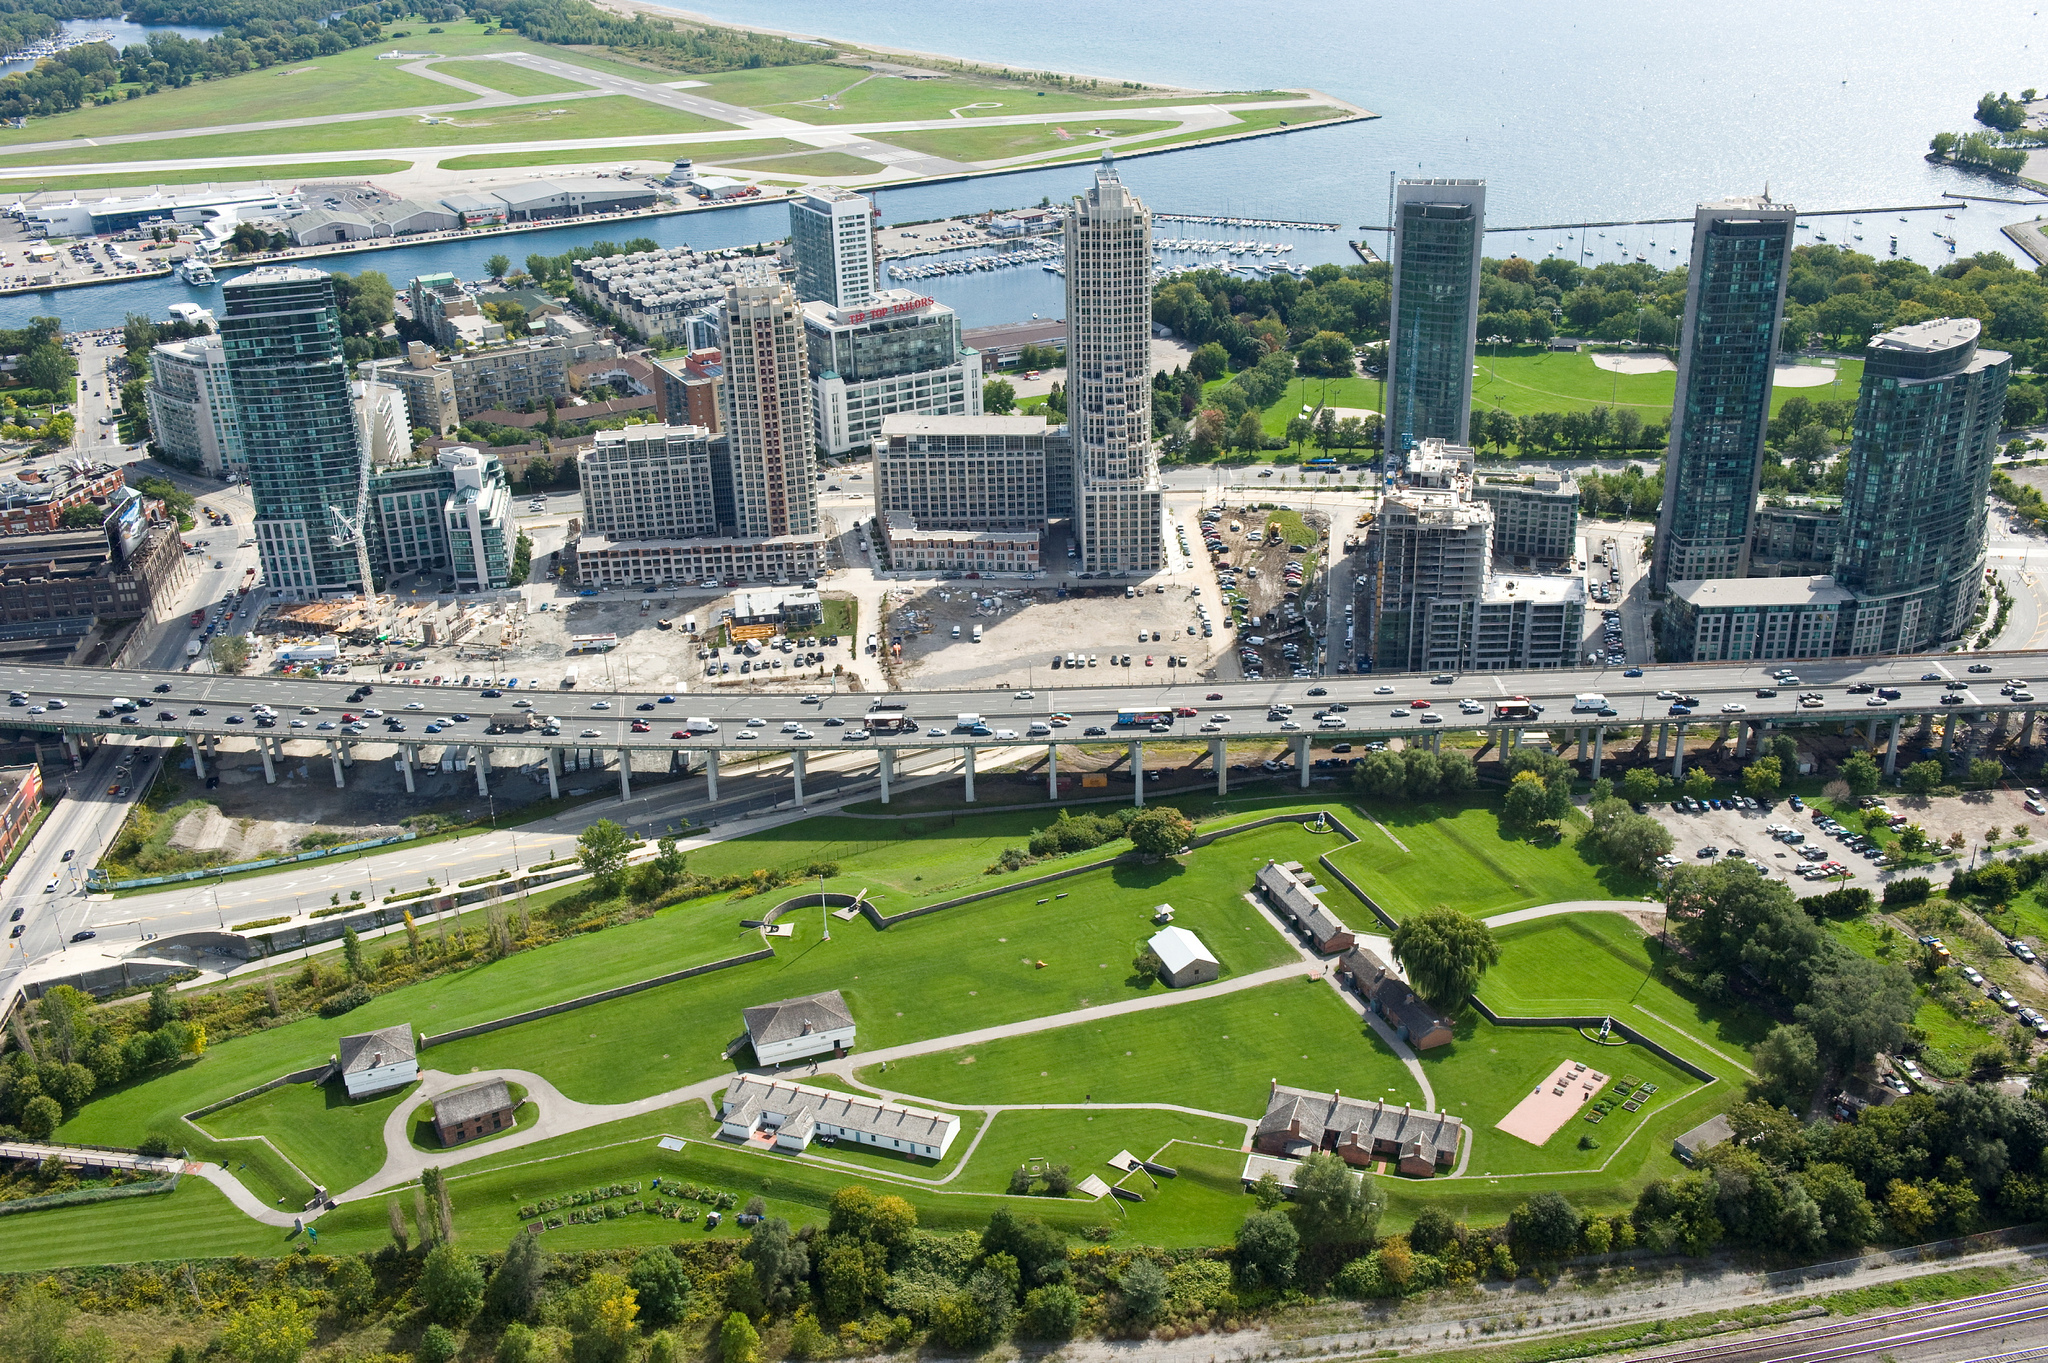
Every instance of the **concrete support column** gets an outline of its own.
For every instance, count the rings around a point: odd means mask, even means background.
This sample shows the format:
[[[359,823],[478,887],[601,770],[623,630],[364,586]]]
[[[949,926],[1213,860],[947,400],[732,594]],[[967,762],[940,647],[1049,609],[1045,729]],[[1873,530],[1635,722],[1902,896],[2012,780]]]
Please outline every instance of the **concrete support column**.
[[[1440,754],[1444,732],[1440,728],[1432,731],[1431,736],[1431,752]]]
[[[631,798],[631,757],[630,750],[621,747],[618,751],[618,770],[622,802]]]
[[[343,766],[352,768],[354,763],[353,752],[353,742],[349,740],[339,740],[339,744]]]
[[[2031,709],[2026,712],[2023,727],[2019,736],[2019,742],[2022,747],[2031,746],[2031,738],[2037,713]]]
[[[706,751],[707,798],[715,803],[718,798],[718,784],[721,750],[713,748]]]
[[[1218,738],[1210,740],[1209,751],[1216,782],[1216,793],[1220,796],[1228,795],[1228,769],[1226,745],[1224,739]]]
[[[1874,746],[1877,742],[1878,720],[1874,715],[1867,721],[1866,730],[1866,741],[1868,745]]]
[[[1598,781],[1601,775],[1601,767],[1604,754],[1604,726],[1593,726],[1593,743],[1591,759],[1590,779]]]
[[[561,757],[561,749],[551,747],[546,750],[546,760],[545,765],[551,799],[560,799],[559,777]]]
[[[802,808],[805,804],[804,778],[806,773],[806,753],[802,750],[792,750],[792,761],[794,804]]]
[[[1304,733],[1295,738],[1295,754],[1298,773],[1298,785],[1302,790],[1310,788],[1311,736]]]
[[[879,751],[879,760],[880,802],[886,804],[890,802],[890,791],[893,774],[895,749],[885,748]]]
[[[1685,736],[1687,725],[1681,721],[1676,727],[1672,776],[1674,780],[1682,778],[1684,773],[1685,744]]]
[[[1943,729],[1941,745],[1941,755],[1945,764],[1951,753],[1955,729],[1956,713],[1952,710],[1943,717]]]
[[[488,777],[490,758],[490,749],[472,745],[470,752],[472,765],[475,771],[478,795],[483,798],[489,796]]]
[[[1656,760],[1661,761],[1665,759],[1668,754],[1668,747],[1670,728],[1669,723],[1660,723],[1657,727],[1657,747]]]
[[[975,771],[975,748],[970,745],[963,749],[964,767],[964,802],[972,803],[975,799],[974,787]]]
[[[335,783],[338,788],[345,787],[344,771],[339,744],[330,740],[329,747],[330,757],[332,764]]]
[[[1588,732],[1586,726],[1581,726],[1576,729],[1577,749],[1577,755],[1576,760],[1582,762],[1586,761],[1588,756]]]
[[[258,736],[258,752],[262,760],[267,783],[275,784],[276,775],[271,752],[270,740],[266,737]],[[412,790],[410,770],[408,766],[407,773],[407,783],[408,793]]]
[[[1144,743],[1135,741],[1130,744],[1130,763],[1134,786],[1134,802],[1137,808],[1142,808],[1144,804]]]
[[[1057,743],[1048,743],[1046,751],[1047,759],[1047,800],[1056,800],[1058,796],[1057,775]]]
[[[195,770],[195,774],[199,780],[203,782],[207,775],[205,761],[205,739],[201,737],[193,742],[192,747]]]
[[[1900,717],[1895,716],[1891,719],[1889,740],[1884,763],[1885,774],[1890,777],[1896,773],[1897,761],[1899,752],[1902,721]]]

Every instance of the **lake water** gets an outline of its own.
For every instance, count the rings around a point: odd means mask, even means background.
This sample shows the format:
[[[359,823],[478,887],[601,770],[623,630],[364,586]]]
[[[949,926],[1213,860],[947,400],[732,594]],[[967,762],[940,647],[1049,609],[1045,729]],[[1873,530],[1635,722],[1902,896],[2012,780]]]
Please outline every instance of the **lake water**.
[[[117,19],[67,20],[60,25],[65,34],[88,33],[104,33],[110,35],[107,40],[118,50],[147,41],[151,34],[169,33],[195,40],[202,40],[221,32],[218,28],[175,25],[145,25]],[[35,60],[0,62],[0,76],[32,68]]]
[[[1295,242],[1295,262],[1354,261],[1346,241],[1385,219],[1389,172],[1487,179],[1489,222],[1497,226],[1687,216],[1699,200],[1762,191],[1807,210],[1939,203],[1943,190],[2010,198],[2037,198],[1922,159],[1933,132],[1967,130],[1978,93],[2048,83],[2030,44],[2048,30],[2033,1],[1990,0],[1921,9],[1822,0],[1796,7],[1746,0],[1697,7],[1455,0],[1426,5],[1375,0],[1293,0],[1196,13],[1168,0],[1127,0],[1110,10],[1079,0],[1049,0],[1024,8],[909,0],[855,8],[820,0],[715,0],[709,17],[891,47],[1207,90],[1310,86],[1378,113],[1370,122],[1128,160],[1122,175],[1154,209],[1344,223],[1340,233],[1229,232]],[[1935,266],[1950,257],[1936,230],[1954,235],[1960,251],[2014,250],[1997,227],[2044,210],[1974,202],[1949,221],[1940,213],[1816,221],[1814,231],[1881,256],[1896,231],[1901,254]],[[1080,166],[879,192],[883,219],[900,222],[1062,198],[1085,187],[1093,170]],[[1060,279],[1033,266],[913,285],[959,308],[970,326],[1061,313]],[[71,327],[117,324],[128,310],[161,315],[170,301],[218,302],[218,293],[159,281],[0,301],[0,326],[53,310]],[[337,258],[335,269],[381,269],[397,282],[432,268],[479,276],[489,254],[557,253],[595,234],[576,228]],[[1597,261],[1641,253],[1665,266],[1684,260],[1684,227],[1613,228],[1580,242],[1561,232],[1490,234],[1488,254],[1544,255],[1561,242]],[[767,205],[608,228],[605,232],[715,248],[786,236],[786,210]]]

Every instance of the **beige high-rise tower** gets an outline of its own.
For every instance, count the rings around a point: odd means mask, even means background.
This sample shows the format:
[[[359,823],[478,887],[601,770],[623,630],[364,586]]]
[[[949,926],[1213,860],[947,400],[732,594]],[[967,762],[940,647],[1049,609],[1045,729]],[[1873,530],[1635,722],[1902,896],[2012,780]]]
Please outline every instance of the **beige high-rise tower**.
[[[1075,529],[1085,571],[1146,573],[1163,567],[1162,495],[1151,427],[1151,214],[1121,182],[1107,155],[1090,190],[1076,197],[1066,233],[1068,419],[1076,461]]]
[[[722,324],[726,416],[728,420],[735,530],[741,539],[815,535],[819,532],[812,401],[801,307],[793,289],[768,277],[741,281],[729,288]]]

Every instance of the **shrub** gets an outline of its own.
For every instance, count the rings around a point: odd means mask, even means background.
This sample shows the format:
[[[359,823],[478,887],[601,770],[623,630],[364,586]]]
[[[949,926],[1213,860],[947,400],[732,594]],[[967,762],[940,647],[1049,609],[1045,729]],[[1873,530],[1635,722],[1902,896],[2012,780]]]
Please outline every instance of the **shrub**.
[[[458,1350],[455,1337],[441,1324],[431,1324],[426,1329],[415,1352],[418,1363],[450,1363]]]
[[[318,1008],[319,1017],[330,1018],[340,1016],[371,1001],[375,997],[365,985],[355,984],[323,1001]]]
[[[1895,880],[1884,888],[1883,902],[1886,909],[1909,906],[1925,901],[1932,893],[1932,883],[1925,877],[1911,877]]]

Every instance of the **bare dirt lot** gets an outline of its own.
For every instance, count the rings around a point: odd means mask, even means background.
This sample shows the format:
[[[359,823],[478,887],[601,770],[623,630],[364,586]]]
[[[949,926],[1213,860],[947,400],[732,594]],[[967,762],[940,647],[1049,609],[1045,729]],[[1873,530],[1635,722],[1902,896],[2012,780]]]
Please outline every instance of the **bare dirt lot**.
[[[1001,684],[1052,688],[1062,681],[1099,686],[1121,680],[1156,683],[1169,677],[1168,657],[1186,657],[1197,676],[1209,667],[1217,639],[1202,638],[1193,597],[1186,586],[1157,582],[1109,585],[1077,584],[1063,596],[1057,585],[959,581],[915,589],[905,596],[891,596],[890,639],[902,637],[902,653],[892,664],[894,684],[902,688],[989,687]],[[1070,653],[1095,659],[1079,678],[1052,666],[1053,657]],[[984,631],[979,644],[972,639],[976,625]]]

